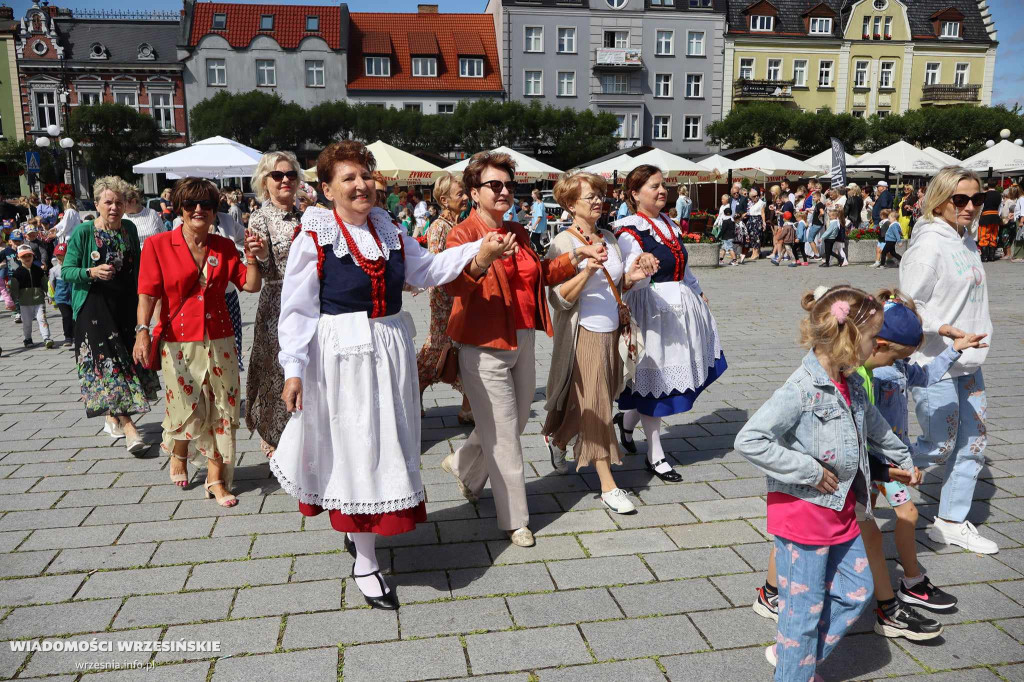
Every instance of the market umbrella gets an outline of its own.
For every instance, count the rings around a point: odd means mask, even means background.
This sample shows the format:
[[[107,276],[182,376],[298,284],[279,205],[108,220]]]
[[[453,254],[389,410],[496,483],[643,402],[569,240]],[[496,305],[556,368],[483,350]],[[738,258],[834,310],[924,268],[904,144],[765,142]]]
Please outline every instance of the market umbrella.
[[[386,180],[398,182],[409,185],[431,184],[443,171],[440,167],[384,142],[379,140],[367,145],[368,150],[373,153],[376,163],[376,169]],[[305,174],[308,181],[315,183],[318,179],[315,166],[305,170]]]
[[[964,160],[960,165],[980,173],[986,173],[990,167],[996,173],[1014,175],[1024,173],[1024,147],[1019,146],[1007,140],[1002,140],[995,145]]]
[[[493,153],[505,153],[513,158],[516,168],[515,181],[531,181],[544,180],[557,181],[561,175],[562,171],[505,146],[500,146],[490,151]],[[466,158],[443,169],[452,172],[460,172],[464,171],[469,162],[471,157]]]
[[[833,157],[833,150],[829,148],[805,160],[804,163],[815,167],[820,171],[824,173],[830,173],[832,167]],[[857,158],[849,153],[845,153],[845,159],[847,166],[849,166],[857,163]]]
[[[899,176],[905,175],[926,176],[933,176],[946,164],[927,152],[903,140],[900,140],[878,151],[860,157],[856,163],[848,166],[848,173],[852,175],[858,174],[858,166],[883,166],[888,165],[892,174]],[[867,169],[861,173],[877,174],[881,171],[875,169]]]
[[[735,160],[716,154],[715,154],[699,160],[700,164],[705,167],[716,171],[724,177],[731,171],[734,179],[741,178],[754,178],[757,173],[756,170]]]
[[[133,166],[133,172],[140,175],[163,173],[180,177],[191,176],[210,178],[218,178],[251,176],[263,154],[257,150],[227,138],[216,136],[196,142],[187,147]]]
[[[960,160],[931,146],[924,147],[924,151],[943,162],[943,165],[960,165]]]
[[[623,178],[637,166],[648,164],[656,166],[661,169],[666,180],[670,182],[713,182],[719,174],[714,170],[680,156],[669,153],[661,149],[655,148],[634,157],[622,155],[593,164],[582,169],[587,172],[595,173],[610,180],[616,172],[619,178]]]
[[[782,180],[816,176],[820,174],[820,170],[814,166],[791,156],[767,148],[763,148],[735,161],[739,166],[745,168],[752,168],[758,171],[758,178],[765,175],[764,182],[770,182]]]

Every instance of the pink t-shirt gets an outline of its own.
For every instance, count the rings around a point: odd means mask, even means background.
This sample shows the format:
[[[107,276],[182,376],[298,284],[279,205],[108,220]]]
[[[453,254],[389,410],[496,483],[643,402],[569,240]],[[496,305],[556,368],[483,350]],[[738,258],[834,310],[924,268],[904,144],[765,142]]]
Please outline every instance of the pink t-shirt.
[[[770,492],[767,497],[767,530],[769,534],[806,545],[827,546],[842,544],[856,538],[860,533],[856,518],[855,504],[856,500],[852,485],[842,509],[838,511],[803,500],[781,492]],[[849,387],[844,377],[838,382],[833,382],[849,406],[851,402]]]

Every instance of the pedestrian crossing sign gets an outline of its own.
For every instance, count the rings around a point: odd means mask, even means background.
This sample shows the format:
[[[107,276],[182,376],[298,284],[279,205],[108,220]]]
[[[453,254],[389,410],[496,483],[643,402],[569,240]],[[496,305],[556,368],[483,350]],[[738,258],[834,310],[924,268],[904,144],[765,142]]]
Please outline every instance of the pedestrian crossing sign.
[[[26,154],[26,169],[27,173],[33,173],[38,174],[41,170],[41,164],[40,153],[36,151],[28,151]]]

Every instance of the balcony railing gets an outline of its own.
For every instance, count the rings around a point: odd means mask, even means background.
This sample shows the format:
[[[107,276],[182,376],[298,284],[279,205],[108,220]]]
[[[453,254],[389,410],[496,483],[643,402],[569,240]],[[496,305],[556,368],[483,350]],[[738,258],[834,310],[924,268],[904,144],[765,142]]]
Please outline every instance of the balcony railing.
[[[597,48],[595,55],[594,69],[623,70],[638,70],[643,68],[641,57],[641,50],[636,48]]]
[[[741,78],[734,83],[734,99],[791,100],[793,96],[792,89],[795,84],[794,80],[771,80],[745,79]]]
[[[930,102],[951,101],[970,102],[979,101],[980,84],[970,84],[966,85],[923,85],[922,102]]]

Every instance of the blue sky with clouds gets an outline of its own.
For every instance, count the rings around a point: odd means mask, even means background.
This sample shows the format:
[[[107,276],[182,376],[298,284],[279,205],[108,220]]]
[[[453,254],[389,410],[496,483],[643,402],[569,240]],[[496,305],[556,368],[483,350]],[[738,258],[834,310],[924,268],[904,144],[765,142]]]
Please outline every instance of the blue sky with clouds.
[[[1019,20],[1024,4],[1021,0],[988,0],[996,25],[999,41],[993,97],[993,103],[1011,106],[1016,102],[1024,106],[1024,69],[1020,68],[1024,61],[1024,22]],[[442,12],[478,12],[483,10],[487,0],[427,0],[439,3]],[[130,4],[137,9],[178,9],[180,4],[171,0],[135,0]],[[347,0],[351,11],[381,11],[379,0]],[[388,11],[416,11],[417,0],[392,0],[388,5]],[[53,0],[53,4],[78,9],[89,9],[111,7],[98,2],[64,2]],[[16,0],[13,4],[16,17],[23,15],[26,9],[31,6],[31,0]],[[330,5],[336,3],[322,0],[302,0],[302,4],[319,4]]]

